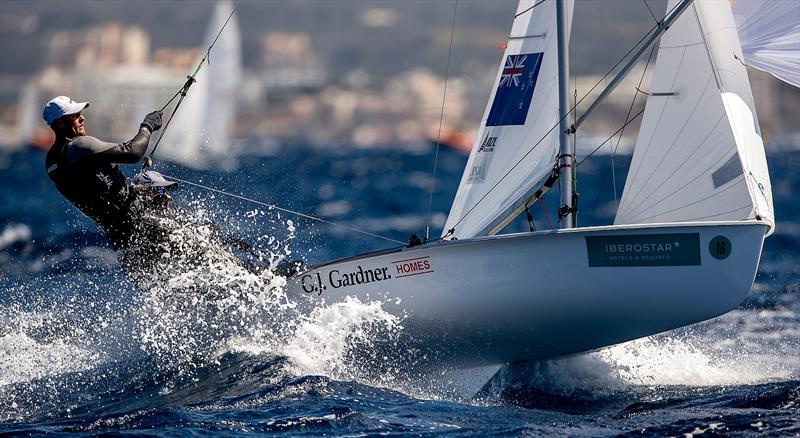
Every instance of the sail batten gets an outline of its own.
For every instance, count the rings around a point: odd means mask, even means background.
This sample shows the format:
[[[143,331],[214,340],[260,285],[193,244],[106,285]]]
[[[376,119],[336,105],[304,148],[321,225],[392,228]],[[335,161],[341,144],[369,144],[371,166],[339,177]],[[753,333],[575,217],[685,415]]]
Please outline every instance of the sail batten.
[[[443,236],[463,238],[492,233],[538,189],[553,169],[558,152],[558,68],[556,18],[556,1],[548,1],[534,6],[534,0],[520,0],[517,10],[517,16],[512,27],[500,68],[474,144],[443,232]],[[572,1],[567,1],[567,16],[572,17]]]
[[[677,90],[677,95],[668,98],[649,96],[624,191],[614,224],[681,222],[699,220],[763,220],[769,224],[771,234],[774,224],[771,191],[765,156],[746,68],[734,55],[740,51],[738,36],[730,7],[726,2],[694,2],[693,7],[677,20],[661,40],[652,89]],[[671,0],[668,9],[678,1]]]

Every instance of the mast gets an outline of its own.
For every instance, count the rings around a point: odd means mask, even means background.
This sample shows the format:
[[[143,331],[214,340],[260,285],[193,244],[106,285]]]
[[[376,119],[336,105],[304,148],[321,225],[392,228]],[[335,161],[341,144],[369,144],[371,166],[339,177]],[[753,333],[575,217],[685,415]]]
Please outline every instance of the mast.
[[[560,200],[559,215],[561,228],[574,228],[573,192],[573,179],[572,168],[574,155],[569,143],[569,126],[567,115],[570,109],[568,103],[569,58],[567,28],[568,22],[566,0],[556,0],[556,9],[558,68],[559,116],[560,120],[559,129],[559,175],[561,196]]]

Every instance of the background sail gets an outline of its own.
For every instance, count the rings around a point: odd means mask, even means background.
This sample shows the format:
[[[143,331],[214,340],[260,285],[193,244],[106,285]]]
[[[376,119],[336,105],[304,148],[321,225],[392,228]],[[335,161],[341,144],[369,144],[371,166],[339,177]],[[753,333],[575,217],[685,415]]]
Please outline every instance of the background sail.
[[[549,174],[555,162],[558,149],[558,128],[552,129],[558,122],[558,100],[556,6],[555,1],[543,1],[534,8],[535,0],[521,0],[499,71],[485,113],[445,226],[443,236],[453,227],[455,237],[464,238],[488,233],[497,222],[509,214],[537,189],[542,179]],[[568,1],[568,22],[571,22],[573,3]]]
[[[197,82],[192,86],[159,146],[159,156],[163,153],[163,157],[189,166],[201,168],[213,166],[230,148],[230,131],[234,120],[236,104],[236,91],[241,79],[241,37],[236,19],[234,15],[212,49],[208,65],[204,65],[196,77]],[[203,46],[204,50],[210,46],[233,10],[232,2],[225,0],[217,3],[206,31]],[[193,65],[197,65],[205,54],[203,51]]]
[[[761,218],[770,224],[770,234],[774,227],[771,187],[758,122],[745,66],[734,57],[742,52],[729,2],[710,1],[694,3],[662,37],[651,90],[622,198],[615,221],[619,224],[751,219]],[[670,0],[668,10],[675,6],[678,0]]]
[[[800,88],[800,0],[733,0],[731,3],[741,42],[744,59],[748,65],[767,72],[784,81]]]

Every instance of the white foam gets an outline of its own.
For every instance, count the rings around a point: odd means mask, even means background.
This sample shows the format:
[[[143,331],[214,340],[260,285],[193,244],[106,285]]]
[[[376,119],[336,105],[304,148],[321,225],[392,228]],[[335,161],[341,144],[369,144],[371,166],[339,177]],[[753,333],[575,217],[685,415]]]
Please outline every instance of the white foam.
[[[71,343],[69,338],[62,338],[43,343],[37,341],[23,333],[15,332],[0,336],[0,387],[13,384],[22,383],[72,372],[88,370],[103,359],[102,355],[95,351],[80,348]]]
[[[800,333],[796,327],[796,316],[793,311],[783,310],[738,310],[711,321],[664,334],[644,338],[609,347],[595,352],[548,360],[529,362],[505,366],[486,389],[488,394],[498,395],[506,388],[528,389],[561,395],[591,398],[626,390],[632,387],[749,385],[779,380],[796,379],[800,374],[800,362],[796,355]]]
[[[764,372],[765,370],[752,362],[753,358],[743,352],[734,360],[727,360],[701,347],[696,346],[691,339],[663,337],[659,338],[646,338],[611,347],[595,354],[609,363],[626,383],[641,385],[674,385],[699,386],[745,384],[757,383],[770,378]]]
[[[349,347],[357,340],[360,348],[369,348],[376,326],[383,333],[393,330],[399,324],[399,318],[383,310],[379,301],[364,303],[356,298],[348,297],[345,301],[318,308],[300,322],[293,335],[282,349],[282,353],[291,358],[297,374],[317,374],[338,377],[344,374],[349,375],[345,359]]]
[[[27,242],[31,239],[32,233],[30,227],[24,224],[19,224],[9,223],[4,228],[0,236],[0,250],[7,248],[17,242]]]

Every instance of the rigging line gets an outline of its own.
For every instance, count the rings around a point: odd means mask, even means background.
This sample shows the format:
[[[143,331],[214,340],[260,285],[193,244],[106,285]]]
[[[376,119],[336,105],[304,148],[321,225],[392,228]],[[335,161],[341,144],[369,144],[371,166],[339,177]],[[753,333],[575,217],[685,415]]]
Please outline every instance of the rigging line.
[[[644,162],[643,161],[637,162],[632,160],[629,166],[626,179],[626,183],[631,183],[636,180]],[[667,108],[666,104],[657,109],[658,114],[655,119],[653,133],[657,129],[665,115]],[[637,145],[639,149],[643,147],[649,150],[653,143],[658,137],[652,134],[645,144]],[[676,71],[680,71],[683,65],[687,51],[683,50],[681,53],[681,58],[678,63]],[[678,74],[675,74],[671,82],[670,87],[671,91],[675,89],[678,78]],[[634,196],[630,192],[629,195]],[[630,187],[634,187],[632,184]]]
[[[453,229],[461,223],[499,184],[534,150],[542,141],[548,137],[550,133],[560,125],[560,120],[556,124],[549,129],[509,170],[490,188],[452,227]],[[568,112],[563,117],[567,117]]]
[[[573,116],[573,123],[577,118],[577,87],[574,90],[574,96],[572,112]],[[575,160],[577,160],[577,132],[573,133],[572,149],[572,153]],[[578,178],[577,173],[577,169],[573,167],[573,192],[577,192],[577,180]]]
[[[624,129],[620,133],[615,146],[612,152],[611,159],[611,168],[615,205],[618,209],[618,203],[616,179],[615,168],[615,159],[618,148],[624,133]],[[656,47],[657,46],[653,45],[649,54],[639,81],[636,87],[637,91],[641,87]],[[633,110],[638,94],[634,93],[632,101],[626,116],[625,121],[629,118]]]
[[[431,218],[433,197],[436,186],[436,181],[441,135],[446,98],[446,95],[451,57],[458,2],[458,0],[455,0],[454,5],[453,19],[451,27],[450,44],[448,50],[448,54],[446,68],[443,94],[438,132],[437,138],[432,176],[432,184],[429,198],[429,202],[426,223],[425,241],[429,241],[430,222]]]
[[[373,237],[399,244],[406,245],[406,242],[404,242],[376,234],[351,226],[338,223],[328,220],[303,213],[280,207],[276,205],[263,202],[232,193],[227,192],[204,185],[185,180],[169,175],[162,175],[165,177],[175,181],[199,188],[222,195],[246,201],[255,204],[274,209],[311,220],[342,228]]]
[[[488,195],[494,189],[545,139],[552,131],[560,125],[561,119],[568,116],[569,112],[574,108],[570,108],[555,125],[548,130],[531,148],[523,157],[512,166],[510,170],[503,175],[462,217],[450,228],[453,229],[461,223]],[[648,36],[658,28],[661,24],[656,24],[624,55],[582,96],[578,101],[575,106],[581,104],[594,90],[601,83],[643,42],[648,38]],[[673,8],[668,11],[662,19],[662,23],[681,3],[677,3]],[[585,158],[591,157],[591,153],[590,155]]]
[[[647,0],[642,0],[645,5],[650,13],[650,14],[656,23],[658,23],[658,20],[647,2]]]
[[[610,168],[606,170],[602,183],[599,187],[598,192],[593,204],[589,219],[589,226],[590,224],[597,206],[604,187],[610,173],[612,177],[612,184],[615,206],[615,210],[619,208],[617,193],[615,166],[615,157],[624,132],[624,126],[612,151],[611,158],[611,164]],[[644,68],[638,84],[635,88],[638,92],[642,84],[653,55],[655,50],[655,44],[649,54]],[[628,111],[624,120],[628,120],[635,105],[638,94],[634,93],[634,95]]]
[[[243,0],[238,0],[232,9],[230,13],[212,42],[207,49],[204,56],[198,64],[193,73],[187,77],[187,80],[181,88],[164,106],[160,111],[164,111],[168,105],[180,95],[180,98],[160,133],[159,137],[150,153],[145,160],[141,170],[142,172],[152,164],[152,159],[165,133],[178,110],[183,100],[186,96],[190,87],[196,80],[196,76],[206,61],[210,66],[210,58],[211,50],[214,46],[236,11]]]
[[[593,203],[587,223],[587,226],[591,226],[594,213],[599,202],[600,196],[610,173],[608,171],[604,174],[604,178],[599,186],[598,193]]]
[[[554,227],[550,219],[549,214],[547,211],[543,197],[539,197],[539,201],[542,209],[547,222],[550,229],[554,229]]]
[[[183,88],[182,88],[176,92],[165,104],[165,105],[159,110],[163,112],[175,99],[176,98],[180,95],[183,90]]]
[[[582,160],[576,164],[576,167],[580,165],[591,157],[603,146],[611,140],[627,126],[638,118],[646,110],[643,108],[621,127],[610,136],[602,143],[590,153]]]
[[[579,101],[578,105],[601,83],[632,53],[643,42],[648,38],[650,34],[660,27],[666,18],[672,15],[672,14],[682,3],[676,3],[676,5],[666,13],[662,19],[655,24],[648,32],[644,34],[640,40],[624,55],[601,77]]]
[[[541,0],[537,2],[534,5],[523,11],[515,15],[515,19],[516,18],[530,11],[536,7],[540,5],[546,1],[547,0]]]
[[[690,112],[688,112],[688,116],[679,129],[673,132],[673,139],[668,148],[660,148],[656,150],[662,152],[661,157],[655,165],[655,169],[660,169],[665,160],[669,156],[683,134],[690,122],[694,122],[695,114],[700,106],[709,89],[711,78],[709,78],[706,83],[694,106]],[[648,174],[644,184],[640,185],[637,192],[631,199],[632,204],[638,201],[640,196],[651,184],[653,180]],[[640,167],[637,170],[635,177],[638,177],[638,172],[645,161],[641,161]],[[666,104],[661,110],[666,111]],[[658,124],[655,129],[658,129]],[[660,119],[658,123],[660,126]]]

